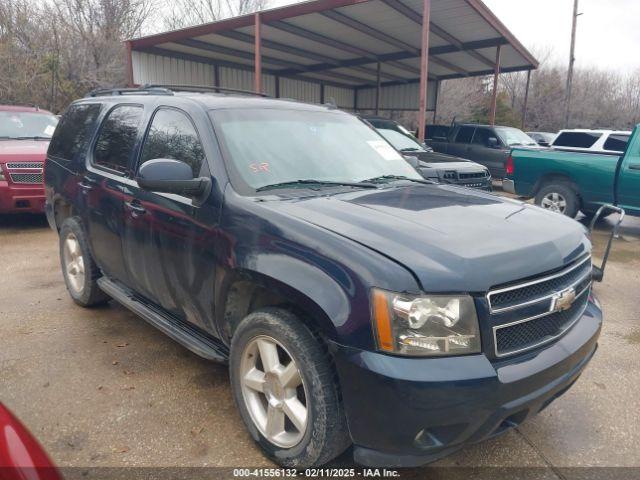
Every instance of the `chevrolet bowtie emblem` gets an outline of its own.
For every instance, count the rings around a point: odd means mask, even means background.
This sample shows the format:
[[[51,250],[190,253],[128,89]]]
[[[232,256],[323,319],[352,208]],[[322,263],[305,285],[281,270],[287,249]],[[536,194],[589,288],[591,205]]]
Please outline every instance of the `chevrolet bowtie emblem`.
[[[570,288],[568,289],[557,293],[552,297],[551,308],[551,312],[559,312],[567,310],[571,307],[574,302],[576,297],[576,293],[574,288]]]

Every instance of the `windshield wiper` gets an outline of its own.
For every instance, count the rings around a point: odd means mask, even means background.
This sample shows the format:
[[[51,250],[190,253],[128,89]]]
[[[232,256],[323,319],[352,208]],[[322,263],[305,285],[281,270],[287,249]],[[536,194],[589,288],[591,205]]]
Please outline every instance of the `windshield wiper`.
[[[332,186],[348,186],[362,188],[378,188],[374,184],[366,182],[353,182],[331,181],[327,181],[311,179],[301,179],[297,180],[277,183],[263,186],[256,189],[257,192],[273,189],[281,188],[294,187],[300,185]]]
[[[423,149],[415,147],[406,147],[408,148],[403,148],[399,150],[402,152],[410,152],[423,151]]]
[[[397,180],[404,180],[424,184],[428,184],[430,185],[434,183],[428,180],[420,179],[415,179],[404,176],[394,175],[381,175],[383,176],[374,177],[363,181],[371,184],[384,182],[386,180],[390,181]]]
[[[51,138],[52,137],[40,136],[22,136],[18,137],[13,137],[13,139],[20,140],[50,140]]]

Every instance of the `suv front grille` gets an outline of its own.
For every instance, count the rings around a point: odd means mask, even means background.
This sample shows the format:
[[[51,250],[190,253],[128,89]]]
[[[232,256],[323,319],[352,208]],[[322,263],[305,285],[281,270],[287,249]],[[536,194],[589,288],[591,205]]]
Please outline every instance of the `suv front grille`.
[[[43,184],[43,177],[42,173],[10,173],[10,178],[13,183],[32,184]]]
[[[529,350],[549,342],[565,333],[582,315],[587,305],[591,282],[591,259],[588,255],[557,272],[548,274],[514,285],[491,290],[487,295],[493,327],[493,336],[495,355],[501,357]]]
[[[43,167],[43,162],[8,162],[6,165],[8,169],[42,169]]]
[[[546,314],[536,318],[526,319],[518,323],[497,327],[494,333],[496,348],[496,353],[500,356],[508,355],[531,349],[548,342],[558,337],[572,326],[582,315],[587,304],[588,296],[588,291],[584,290],[580,297],[575,300],[573,304],[568,310]]]
[[[486,178],[486,172],[476,172],[472,173],[459,173],[459,177],[461,180],[468,179],[482,178]]]

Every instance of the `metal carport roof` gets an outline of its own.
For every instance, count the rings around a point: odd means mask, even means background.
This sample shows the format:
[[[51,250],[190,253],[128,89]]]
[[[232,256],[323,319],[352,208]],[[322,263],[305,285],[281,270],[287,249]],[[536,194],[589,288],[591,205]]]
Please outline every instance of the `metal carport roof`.
[[[422,47],[428,45],[426,51],[428,80],[441,80],[497,73],[496,61],[501,72],[507,72],[536,69],[538,62],[480,0],[314,0],[174,31],[128,40],[130,83],[139,83],[134,75],[133,52],[255,72],[255,89],[262,90],[264,75],[301,80],[358,91],[362,89],[376,89],[376,107],[379,102],[380,88],[414,84],[420,83]],[[423,18],[429,19],[426,26]]]

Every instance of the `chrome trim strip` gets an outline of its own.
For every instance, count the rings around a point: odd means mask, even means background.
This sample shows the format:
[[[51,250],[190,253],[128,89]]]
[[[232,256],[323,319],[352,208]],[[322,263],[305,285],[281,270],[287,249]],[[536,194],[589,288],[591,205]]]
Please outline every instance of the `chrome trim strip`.
[[[503,328],[518,324],[527,322],[544,317],[556,312],[551,311],[525,319],[493,327],[493,334],[494,352],[497,358],[501,358],[533,349],[557,339],[570,329],[581,318],[589,303],[587,299],[584,306],[574,320],[556,335],[548,338],[542,341],[516,350],[512,350],[504,353],[498,353],[497,336],[497,331]],[[576,296],[576,300],[589,291],[591,287],[591,283]]]
[[[523,288],[557,278],[567,274],[568,273],[581,267],[587,262],[591,262],[591,255],[588,255],[585,259],[568,268],[554,274],[538,278],[534,280],[516,285],[495,290],[490,290],[486,295],[486,299],[488,303],[491,313],[498,313],[503,311],[512,310],[528,304],[526,303],[520,304],[512,306],[495,309],[493,309],[491,302],[491,296],[493,295]],[[546,297],[541,297],[537,300],[542,300]],[[587,273],[591,275],[591,270]],[[582,279],[584,279],[585,275]]]

